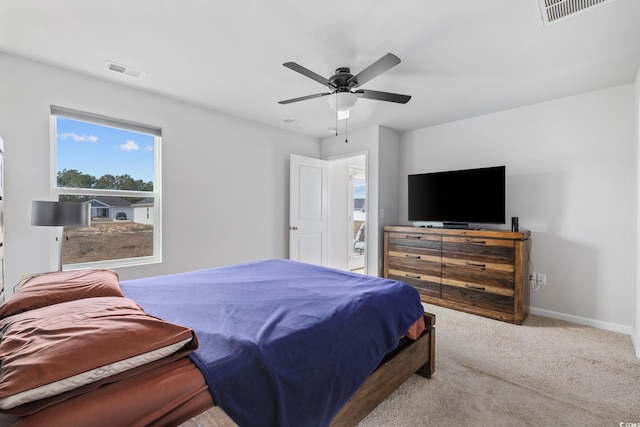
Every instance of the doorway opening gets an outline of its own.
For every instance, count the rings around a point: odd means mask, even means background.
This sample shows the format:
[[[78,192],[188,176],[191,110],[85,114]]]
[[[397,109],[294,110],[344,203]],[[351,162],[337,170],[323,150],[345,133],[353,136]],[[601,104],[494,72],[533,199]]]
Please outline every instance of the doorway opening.
[[[366,152],[324,160],[291,154],[290,174],[289,259],[326,266],[347,271],[356,271],[363,274],[368,274],[368,265],[372,260],[367,251],[371,228],[366,226],[368,212],[367,158]]]

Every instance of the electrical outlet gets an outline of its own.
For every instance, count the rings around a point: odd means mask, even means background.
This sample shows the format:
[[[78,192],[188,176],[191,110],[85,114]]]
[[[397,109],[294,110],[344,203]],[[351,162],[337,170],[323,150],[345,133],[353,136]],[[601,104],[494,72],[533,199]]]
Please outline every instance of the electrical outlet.
[[[539,287],[540,285],[545,286],[546,284],[546,274],[542,273],[538,273],[537,276],[537,280]]]
[[[537,273],[531,271],[529,279],[531,288],[532,287],[535,287],[537,283]]]

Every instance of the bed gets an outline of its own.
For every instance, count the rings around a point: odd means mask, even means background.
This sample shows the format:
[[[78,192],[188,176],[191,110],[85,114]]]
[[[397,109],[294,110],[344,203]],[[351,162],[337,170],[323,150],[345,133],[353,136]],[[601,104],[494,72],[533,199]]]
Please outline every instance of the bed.
[[[120,282],[113,271],[96,269],[38,275],[26,278],[19,291],[0,308],[2,339],[0,346],[0,425],[127,425],[178,425],[205,411],[211,425],[354,426],[414,372],[429,378],[435,367],[435,317],[424,312],[417,291],[404,283],[283,260],[267,260],[224,267]],[[43,394],[41,387],[90,372],[90,381]],[[23,347],[33,336],[44,337],[45,343],[25,352]],[[49,361],[51,346],[66,351],[59,360]],[[133,360],[137,361],[126,369],[106,373],[112,366]],[[37,399],[22,396],[36,389],[41,393]],[[25,356],[36,357],[30,368],[25,369]],[[71,344],[79,335],[81,344]]]

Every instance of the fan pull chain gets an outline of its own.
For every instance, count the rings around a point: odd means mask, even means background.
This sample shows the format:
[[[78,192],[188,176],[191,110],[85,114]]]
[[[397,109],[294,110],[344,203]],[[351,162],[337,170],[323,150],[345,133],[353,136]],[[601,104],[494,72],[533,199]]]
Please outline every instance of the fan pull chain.
[[[348,116],[345,120],[345,143],[348,143],[348,138],[347,140],[348,134]]]
[[[338,136],[339,115],[338,106],[338,96],[336,92],[335,97],[335,106],[336,118],[335,135]],[[345,117],[345,143],[348,143],[347,134],[348,136],[348,115],[346,119]]]

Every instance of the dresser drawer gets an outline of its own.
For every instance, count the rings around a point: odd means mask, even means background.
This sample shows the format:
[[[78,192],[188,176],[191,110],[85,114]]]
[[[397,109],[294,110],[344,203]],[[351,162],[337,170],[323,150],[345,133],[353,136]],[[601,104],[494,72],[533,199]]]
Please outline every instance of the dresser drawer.
[[[402,281],[415,287],[423,294],[437,297],[441,297],[441,259],[439,255],[425,255],[420,253],[408,252],[388,251],[388,274],[389,278]]]
[[[442,300],[458,304],[463,307],[475,307],[479,309],[503,313],[513,316],[514,312],[514,295],[512,290],[510,294],[490,292],[488,288],[484,288],[479,285],[469,283],[453,282],[443,279],[443,283],[441,288],[442,294]]]
[[[442,240],[440,236],[427,236],[415,233],[388,233],[388,251],[405,252],[428,255],[440,256],[441,246]]]
[[[490,239],[473,237],[456,237],[446,236],[442,238],[442,254],[443,258],[453,258],[464,259],[470,261],[477,261],[482,263],[505,264],[513,264],[515,255],[515,244],[513,240]]]
[[[506,313],[513,313],[515,288],[514,251],[512,242],[492,239],[445,238],[443,242],[442,275],[442,299],[473,307]]]
[[[388,277],[394,280],[399,280],[414,286],[423,295],[437,297],[441,297],[441,236],[430,236],[414,233],[387,233],[387,254],[386,259],[388,270]]]
[[[514,264],[495,263],[489,262],[479,256],[474,259],[448,258],[443,257],[441,265],[442,271],[442,281],[449,281],[451,285],[456,285],[464,287],[474,286],[488,292],[509,295],[513,295],[515,281],[514,268]]]
[[[410,252],[389,251],[388,256],[389,269],[400,270],[417,273],[424,273],[440,277],[441,273],[441,257],[439,255],[432,255]]]

